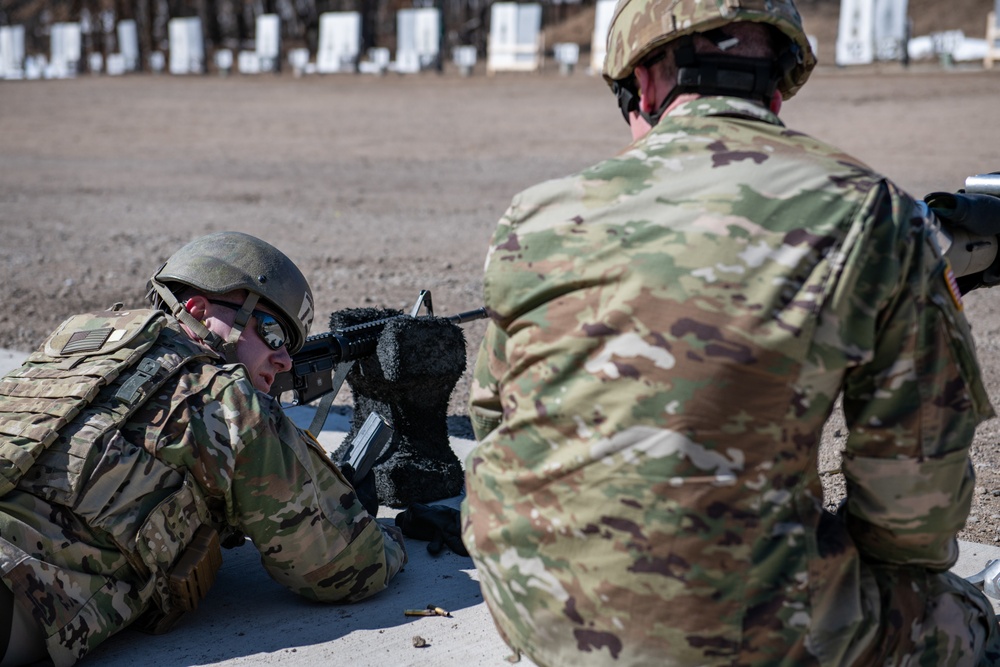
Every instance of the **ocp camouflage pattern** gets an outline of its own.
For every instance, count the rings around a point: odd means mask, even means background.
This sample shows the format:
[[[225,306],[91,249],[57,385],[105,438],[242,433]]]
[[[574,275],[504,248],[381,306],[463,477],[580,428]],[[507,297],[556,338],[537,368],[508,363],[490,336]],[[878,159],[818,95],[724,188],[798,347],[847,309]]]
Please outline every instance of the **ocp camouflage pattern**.
[[[570,177],[544,183],[517,195],[496,229],[486,262],[484,298],[492,319],[480,352],[470,406],[479,446],[468,456],[463,536],[478,569],[485,598],[507,643],[540,665],[794,666],[999,664],[996,618],[983,595],[947,571],[957,557],[956,535],[968,513],[974,478],[967,453],[977,424],[994,413],[981,383],[968,325],[949,294],[935,220],[893,184],[831,146],[784,127],[775,115],[748,101],[704,97],[676,107],[644,138],[619,155]],[[817,461],[822,427],[842,390],[849,431],[844,458],[848,497],[836,515],[825,511]]]
[[[351,487],[318,444],[286,417],[273,398],[255,390],[242,365],[228,365],[187,337],[171,319],[142,358],[168,363],[171,356],[185,360],[179,371],[143,402],[124,425],[114,422],[114,393],[126,375],[98,394],[93,403],[63,429],[13,491],[0,498],[0,575],[19,601],[44,627],[49,652],[56,666],[71,665],[116,632],[155,615],[175,611],[164,577],[199,525],[208,524],[224,536],[244,533],[258,550],[267,573],[291,591],[317,601],[354,602],[382,590],[407,560],[398,530],[380,524],[364,510]],[[12,404],[0,397],[0,412]]]

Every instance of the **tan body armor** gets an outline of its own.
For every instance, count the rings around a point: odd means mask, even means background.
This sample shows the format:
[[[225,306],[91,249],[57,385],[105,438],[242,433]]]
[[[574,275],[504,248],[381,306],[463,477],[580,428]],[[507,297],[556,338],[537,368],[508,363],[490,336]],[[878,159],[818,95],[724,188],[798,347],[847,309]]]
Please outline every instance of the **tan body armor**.
[[[149,624],[149,629],[163,632],[204,597],[221,561],[218,536],[208,523],[209,513],[204,498],[186,470],[169,466],[141,447],[125,440],[120,429],[140,406],[188,362],[199,357],[212,358],[210,354],[178,342],[180,336],[162,335],[168,318],[159,310],[130,310],[78,315],[66,320],[24,364],[0,380],[0,496],[16,488],[71,510],[82,522],[114,544],[133,567],[151,581],[154,600],[160,612]]]

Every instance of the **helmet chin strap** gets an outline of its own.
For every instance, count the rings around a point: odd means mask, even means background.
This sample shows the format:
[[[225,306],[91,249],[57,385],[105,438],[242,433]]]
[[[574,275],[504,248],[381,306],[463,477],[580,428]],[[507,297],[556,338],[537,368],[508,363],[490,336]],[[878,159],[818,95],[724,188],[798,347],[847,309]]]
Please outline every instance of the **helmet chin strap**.
[[[238,363],[236,349],[237,343],[259,300],[258,294],[250,293],[237,313],[229,335],[224,339],[208,328],[187,311],[185,307],[165,285],[154,278],[150,282],[147,298],[155,305],[158,300],[166,307],[173,317],[189,328],[196,337],[204,342],[213,350],[219,354],[230,364]]]
[[[720,28],[699,34],[711,41],[723,54],[702,54],[695,51],[693,35],[687,35],[678,40],[678,45],[674,53],[677,70],[676,83],[659,107],[652,111],[643,111],[640,104],[639,113],[651,126],[655,126],[672,103],[682,94],[693,93],[705,96],[734,96],[762,102],[766,107],[770,108],[779,83],[795,66],[802,58],[794,44],[783,50],[775,59],[736,57],[724,53],[738,43],[739,39],[726,35]]]
[[[228,363],[237,363],[236,350],[236,345],[246,326],[259,299],[258,295],[250,291],[241,308],[237,313],[232,327],[230,333],[222,347],[224,356]]]

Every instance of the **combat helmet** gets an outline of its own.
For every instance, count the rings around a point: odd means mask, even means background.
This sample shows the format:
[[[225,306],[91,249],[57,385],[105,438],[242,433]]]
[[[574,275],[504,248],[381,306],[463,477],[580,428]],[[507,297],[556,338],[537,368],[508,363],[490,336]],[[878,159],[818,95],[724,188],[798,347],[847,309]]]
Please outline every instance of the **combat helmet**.
[[[302,347],[313,320],[314,310],[312,293],[306,278],[289,258],[270,244],[248,234],[237,232],[218,232],[195,239],[174,253],[149,280],[147,297],[153,305],[170,311],[230,362],[235,362],[235,344],[258,302],[262,302],[273,310],[288,337],[286,344],[289,354],[293,354]],[[228,341],[223,341],[188,313],[175,295],[184,285],[208,294],[222,294],[236,290],[246,290],[249,295],[237,314],[233,331]]]
[[[740,22],[763,23],[771,26],[788,38],[788,48],[776,56],[776,70],[768,73],[776,79],[776,87],[785,99],[792,97],[806,81],[816,64],[816,59],[803,28],[801,17],[792,0],[618,0],[609,27],[603,77],[619,98],[622,87],[631,88],[633,70],[667,44],[673,42],[680,44],[690,41],[694,34],[705,35],[731,24]],[[736,60],[711,56],[713,72],[709,77],[699,76],[696,69],[691,69],[686,77],[680,72],[673,96],[681,92],[697,92],[707,79],[715,79],[718,73]]]

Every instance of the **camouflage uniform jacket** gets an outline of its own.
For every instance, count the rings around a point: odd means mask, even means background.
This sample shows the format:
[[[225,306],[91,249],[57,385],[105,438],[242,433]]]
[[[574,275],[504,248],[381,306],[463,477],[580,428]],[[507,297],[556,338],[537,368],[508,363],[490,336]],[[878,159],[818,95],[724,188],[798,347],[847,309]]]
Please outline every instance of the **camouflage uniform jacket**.
[[[913,566],[923,573],[945,570],[957,559],[956,535],[968,513],[974,480],[967,452],[977,424],[993,412],[980,381],[970,333],[937,243],[937,224],[916,202],[857,160],[796,131],[756,104],[729,98],[704,98],[677,106],[644,138],[619,155],[573,176],[544,183],[517,195],[497,227],[486,262],[484,296],[492,318],[479,354],[470,407],[479,444],[466,463],[468,494],[463,507],[464,538],[477,565],[486,599],[507,642],[540,664],[758,665],[850,665],[874,645],[874,628],[892,625],[888,616],[879,621],[878,577],[862,563]],[[825,511],[816,460],[823,426],[841,390],[850,431],[843,463],[848,498],[836,516]]]
[[[269,575],[292,591],[317,601],[354,602],[382,590],[407,560],[397,529],[379,525],[363,508],[346,480],[314,439],[291,422],[272,398],[255,390],[242,365],[228,365],[186,336],[170,318],[143,359],[184,359],[181,369],[139,405],[127,422],[96,438],[95,433],[107,431],[108,395],[122,385],[121,379],[108,387],[61,432],[13,490],[0,498],[0,575],[19,601],[43,625],[49,652],[56,666],[71,665],[108,637],[136,621],[174,610],[161,570],[169,571],[199,525],[209,525],[224,535],[242,532],[252,540]],[[44,367],[31,371],[36,378],[49,371]]]

